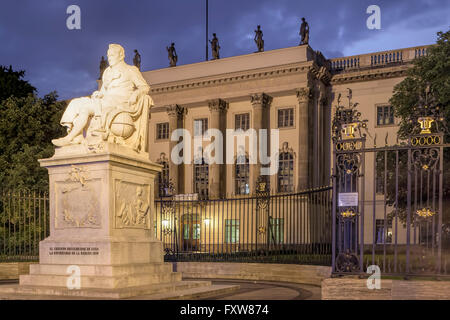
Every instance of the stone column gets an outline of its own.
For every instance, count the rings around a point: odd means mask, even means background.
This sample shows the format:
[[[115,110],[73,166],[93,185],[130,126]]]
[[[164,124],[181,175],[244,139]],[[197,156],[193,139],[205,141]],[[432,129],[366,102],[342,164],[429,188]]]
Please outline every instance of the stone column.
[[[254,193],[257,179],[260,175],[261,163],[259,157],[259,149],[260,134],[259,130],[264,129],[268,130],[267,143],[268,143],[267,147],[268,153],[270,150],[270,106],[273,100],[272,97],[264,93],[260,93],[251,95],[251,103],[253,107],[252,120],[252,128],[256,131],[258,139],[257,156],[257,164],[250,165],[250,179],[251,189]]]
[[[298,179],[297,186],[298,190],[307,189],[310,185],[310,179],[311,177],[309,173],[310,165],[309,161],[310,149],[310,129],[309,118],[310,110],[309,105],[312,99],[312,92],[311,88],[308,87],[297,90],[297,96],[299,104],[298,111],[298,116],[299,120],[298,125],[299,138],[298,159]]]
[[[325,153],[325,148],[327,143],[325,140],[325,112],[328,101],[327,95],[325,91],[321,91],[319,97],[318,108],[317,143],[317,159],[318,159],[317,163],[318,165],[316,169],[316,186],[321,186],[325,184],[326,160],[327,155]]]
[[[330,185],[331,181],[331,161],[332,157],[331,142],[331,121],[332,117],[331,112],[332,109],[330,99],[326,99],[328,100],[324,106],[323,115],[323,144],[324,160],[323,181],[322,185]]]
[[[225,197],[226,193],[226,163],[225,165],[226,157],[226,115],[228,108],[228,103],[221,99],[208,101],[210,113],[210,124],[207,129],[217,129],[221,131],[223,136],[223,143],[222,147],[223,155],[223,164],[218,164],[216,163],[209,165],[209,189],[211,198],[221,198]],[[214,141],[212,139],[211,143]]]
[[[174,164],[171,159],[171,153],[173,149],[179,142],[170,140],[169,143],[169,178],[173,185],[175,190],[175,194],[180,194],[184,193],[184,164],[178,165]],[[169,138],[173,131],[184,127],[184,118],[187,113],[187,109],[181,106],[175,104],[166,107],[167,112],[169,116]]]

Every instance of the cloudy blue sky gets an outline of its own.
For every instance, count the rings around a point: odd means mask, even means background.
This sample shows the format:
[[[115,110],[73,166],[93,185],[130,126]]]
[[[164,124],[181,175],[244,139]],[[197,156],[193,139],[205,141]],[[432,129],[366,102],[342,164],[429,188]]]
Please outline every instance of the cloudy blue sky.
[[[138,49],[142,56],[142,71],[168,67],[166,46],[175,41],[180,65],[203,61],[205,57],[205,0],[0,0],[0,65],[12,65],[14,69],[26,69],[26,77],[38,90],[39,97],[55,89],[63,100],[88,94],[95,90],[100,58],[105,55],[109,43],[120,43],[126,48],[126,61],[131,63],[134,49]],[[209,31],[217,33],[222,48],[221,58],[254,52],[256,48],[253,39],[256,25],[260,24],[263,30],[266,50],[276,49],[298,45],[300,18],[306,17],[311,29],[310,44],[314,50],[321,50],[328,58],[422,45],[435,43],[438,30],[447,31],[450,26],[450,1],[445,0],[227,0],[209,0]],[[381,30],[370,30],[366,27],[367,7],[373,4],[380,6],[382,18]],[[66,26],[67,6],[77,4],[81,9],[81,30],[68,30]]]

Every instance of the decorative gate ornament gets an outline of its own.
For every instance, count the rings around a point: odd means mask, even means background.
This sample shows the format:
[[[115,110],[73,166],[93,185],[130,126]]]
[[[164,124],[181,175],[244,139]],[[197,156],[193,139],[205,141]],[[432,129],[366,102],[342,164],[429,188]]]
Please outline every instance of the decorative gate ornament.
[[[352,103],[352,90],[348,88],[348,107],[341,106],[341,100],[342,94],[340,93],[338,97],[338,105],[336,106],[336,110],[334,118],[332,123],[333,135],[332,140],[337,144],[343,140],[357,139],[356,134],[358,134],[360,138],[365,138],[365,134],[361,134],[361,128],[367,130],[367,124],[368,120],[360,120],[361,113],[355,109],[360,103]]]
[[[430,85],[428,85],[423,93],[419,95],[418,105],[414,107],[409,119],[409,123],[418,125],[415,125],[411,134],[412,139],[418,136],[430,135],[434,132],[441,135],[444,131],[448,131],[447,125],[440,105],[435,97]],[[440,141],[435,141],[438,145],[442,140]]]
[[[423,208],[418,210],[417,209],[416,213],[419,217],[424,218],[428,218],[433,216],[437,213],[428,208]]]
[[[333,177],[334,191],[337,195],[342,194],[356,194],[362,198],[362,203],[364,203],[364,193],[360,193],[358,189],[358,182],[361,180],[364,184],[364,173],[361,169],[361,165],[364,161],[364,153],[361,151],[365,148],[366,134],[361,132],[361,128],[367,130],[367,120],[361,120],[361,113],[355,108],[360,104],[352,102],[352,90],[348,88],[348,106],[344,107],[341,103],[342,94],[339,94],[334,118],[332,123],[334,151],[334,170]],[[363,227],[363,218],[358,205],[359,201],[356,201],[354,206],[338,206],[336,203],[333,207],[333,242],[333,271],[343,273],[363,271],[357,251],[359,239],[364,236],[358,233],[358,225],[360,222]]]
[[[358,272],[359,270],[359,261],[356,255],[351,253],[348,249],[345,253],[340,253],[336,260],[336,271],[338,272],[345,273]]]
[[[256,184],[257,205],[259,209],[263,209],[267,208],[269,200],[270,192],[270,184],[268,176],[262,176],[262,175],[258,177]]]

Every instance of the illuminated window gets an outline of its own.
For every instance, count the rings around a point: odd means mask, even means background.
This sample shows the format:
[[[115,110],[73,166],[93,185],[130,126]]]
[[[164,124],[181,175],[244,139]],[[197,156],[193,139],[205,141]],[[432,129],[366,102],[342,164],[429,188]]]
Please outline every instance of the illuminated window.
[[[271,218],[270,221],[271,222],[270,229],[270,233],[269,238],[270,236],[270,242],[273,244],[282,244],[284,239],[284,219],[282,218]]]
[[[225,243],[229,243],[233,244],[239,242],[239,224],[240,224],[239,220],[235,219],[226,219],[225,222]]]
[[[199,199],[207,199],[209,195],[209,189],[208,191],[209,183],[209,165],[206,163],[204,158],[200,158],[202,159],[199,161],[195,161],[194,164],[194,193],[198,194]]]
[[[250,193],[249,186],[249,161],[247,157],[245,156],[239,156],[236,161],[235,170],[235,193],[238,195],[246,195]]]
[[[392,243],[392,220],[387,220],[386,223],[386,227],[385,224],[385,220],[383,219],[377,219],[376,222],[376,244]]]
[[[159,194],[160,197],[164,197],[169,195],[170,192],[169,187],[169,165],[167,161],[164,161],[159,163],[159,164],[163,165],[162,171],[158,174]]]
[[[377,124],[378,126],[389,125],[393,125],[394,123],[394,111],[392,107],[390,106],[381,106],[377,107]]]
[[[288,152],[282,152],[279,156],[279,167],[277,179],[278,181],[278,192],[293,192],[294,182],[293,174],[294,162],[293,155]]]
[[[205,134],[205,133],[208,129],[208,119],[206,118],[202,118],[204,119],[198,119],[194,120],[194,136],[201,136]]]
[[[246,114],[239,114],[235,115],[235,130],[241,129],[244,131],[250,130],[249,129],[250,125],[249,120],[250,118],[249,113],[244,113]]]

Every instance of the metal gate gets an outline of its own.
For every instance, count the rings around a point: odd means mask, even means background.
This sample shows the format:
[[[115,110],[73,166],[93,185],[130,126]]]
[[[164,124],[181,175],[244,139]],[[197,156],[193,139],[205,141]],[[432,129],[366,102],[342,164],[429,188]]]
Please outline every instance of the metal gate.
[[[361,113],[356,110],[357,103],[352,103],[351,90],[349,90],[348,107],[341,106],[339,97],[333,123],[333,166],[332,269],[334,274],[361,274],[366,272],[369,266],[378,266],[383,275],[446,275],[450,273],[450,211],[449,206],[444,206],[444,202],[450,204],[448,193],[443,192],[449,188],[449,168],[444,168],[450,163],[449,144],[445,144],[444,120],[439,107],[428,92],[425,97],[421,98],[410,119],[412,131],[405,141],[389,145],[387,135],[383,147],[377,147],[376,136],[372,138],[367,130],[367,120],[361,120]],[[369,137],[374,140],[369,149],[367,146]]]

